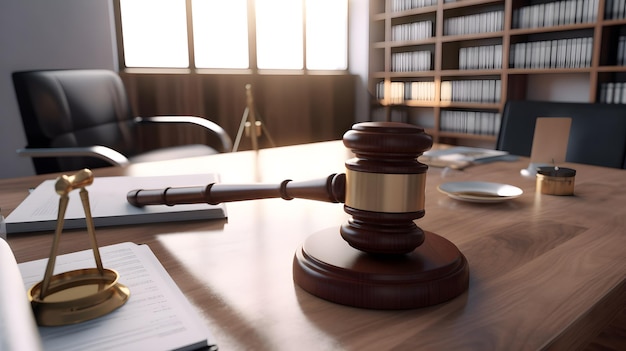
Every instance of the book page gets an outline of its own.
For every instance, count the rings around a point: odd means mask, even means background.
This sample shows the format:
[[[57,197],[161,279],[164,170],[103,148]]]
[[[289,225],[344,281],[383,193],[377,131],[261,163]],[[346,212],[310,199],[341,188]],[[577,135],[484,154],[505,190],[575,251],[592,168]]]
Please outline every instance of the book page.
[[[151,251],[148,246],[129,243],[123,243],[100,248],[104,268],[115,269],[120,275],[120,282],[130,288],[130,298],[123,306],[107,315],[88,321],[73,325],[53,327],[38,327],[45,350],[71,351],[76,350],[167,350],[192,349],[214,344],[209,332],[202,320]],[[58,256],[56,261],[55,274],[72,270],[96,267],[92,250],[87,250],[75,253]],[[25,286],[29,288],[43,279],[47,259],[19,264]]]
[[[0,298],[0,350],[11,351],[34,350],[42,350],[40,340],[32,311],[27,299],[26,291],[24,288],[19,269],[12,252],[8,244],[5,240],[0,239],[0,285],[1,289]]]
[[[131,224],[207,219],[226,218],[225,204],[211,205],[205,203],[170,206],[163,205],[149,206],[140,208],[130,205],[126,198],[128,192],[137,189],[160,189],[170,187],[197,186],[204,186],[218,181],[218,176],[214,174],[192,174],[192,175],[158,176],[137,177],[133,176],[103,177],[95,177],[93,184],[84,188],[88,191],[91,210],[95,227]],[[11,233],[47,230],[52,231],[56,228],[59,198],[54,188],[56,180],[52,179],[43,182],[5,219],[7,232]],[[70,192],[64,223],[64,228],[86,228],[85,215],[78,189]]]

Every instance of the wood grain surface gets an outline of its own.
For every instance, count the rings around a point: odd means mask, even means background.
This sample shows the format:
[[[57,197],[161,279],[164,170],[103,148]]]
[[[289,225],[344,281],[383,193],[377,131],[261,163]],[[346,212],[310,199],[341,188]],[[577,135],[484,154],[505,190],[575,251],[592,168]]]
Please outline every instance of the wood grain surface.
[[[307,349],[324,350],[530,350],[545,349],[568,350],[584,348],[624,307],[626,298],[626,171],[576,164],[563,164],[577,170],[574,196],[556,196],[536,194],[535,180],[522,177],[518,171],[526,167],[528,160],[502,161],[468,167],[462,171],[431,167],[427,173],[425,216],[416,221],[421,228],[438,234],[453,242],[468,259],[470,270],[470,286],[467,292],[448,302],[427,308],[397,311],[366,310],[339,305],[312,296],[293,283],[292,262],[295,251],[310,234],[329,228],[338,227],[349,218],[340,205],[299,199],[290,200],[268,199],[227,204],[228,219],[102,228],[95,228],[99,246],[128,241],[148,244],[195,307],[199,310],[222,350],[303,350]],[[94,170],[95,176],[170,174],[217,172],[224,183],[279,182],[284,179],[306,180],[344,171],[344,161],[353,156],[338,141],[173,161]],[[477,180],[511,184],[523,189],[525,194],[513,200],[492,204],[461,202],[437,191],[436,187],[444,182]],[[52,240],[52,233],[9,234],[8,241],[19,262],[46,257]],[[29,188],[55,175],[0,180],[0,207],[5,216],[27,196]],[[64,231],[58,253],[89,248],[86,230]]]

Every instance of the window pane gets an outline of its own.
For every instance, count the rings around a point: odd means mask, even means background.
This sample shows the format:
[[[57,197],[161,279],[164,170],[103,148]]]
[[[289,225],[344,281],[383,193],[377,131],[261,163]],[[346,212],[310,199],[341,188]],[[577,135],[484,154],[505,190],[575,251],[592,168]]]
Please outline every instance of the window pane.
[[[183,68],[189,66],[186,24],[186,9],[185,0],[121,0],[120,5],[125,63],[126,67],[168,67]]]
[[[303,69],[303,41],[302,2],[294,0],[256,0],[256,28],[257,50],[257,65],[259,69]]]
[[[307,69],[343,70],[347,69],[347,58],[348,6],[346,0],[307,0],[306,5],[306,59]]]
[[[249,68],[247,5],[247,0],[192,0],[195,65],[200,68]]]

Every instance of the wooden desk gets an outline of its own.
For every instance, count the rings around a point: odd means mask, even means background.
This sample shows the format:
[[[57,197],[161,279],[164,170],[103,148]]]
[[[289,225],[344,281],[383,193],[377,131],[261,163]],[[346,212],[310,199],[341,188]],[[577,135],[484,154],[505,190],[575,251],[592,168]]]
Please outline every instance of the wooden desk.
[[[271,199],[227,204],[229,220],[146,225],[97,229],[99,244],[104,245],[125,241],[148,244],[190,300],[201,312],[222,350],[366,349],[497,350],[572,349],[583,346],[623,307],[626,300],[626,171],[582,165],[566,165],[577,169],[575,196],[566,197],[535,194],[535,180],[521,177],[518,171],[528,165],[526,159],[513,162],[499,162],[470,167],[464,171],[443,172],[435,168],[429,169],[426,196],[426,216],[416,222],[420,227],[443,236],[455,243],[468,259],[470,267],[470,286],[468,292],[447,303],[422,309],[399,311],[364,310],[334,304],[312,296],[294,284],[292,278],[292,259],[296,250],[310,233],[330,227],[337,227],[347,219],[341,205],[302,200]],[[277,182],[286,178],[304,180],[344,171],[343,161],[352,156],[339,141],[222,155],[160,163],[95,170],[96,176],[220,172],[223,183]],[[445,181],[478,180],[504,182],[521,187],[525,192],[519,199],[499,204],[476,204],[456,201],[437,191],[435,187]],[[50,233],[9,235],[9,242],[19,262],[46,257],[53,237]],[[5,216],[27,196],[27,190],[50,176],[0,180],[0,206]],[[64,232],[59,251],[63,253],[88,248],[86,231]]]

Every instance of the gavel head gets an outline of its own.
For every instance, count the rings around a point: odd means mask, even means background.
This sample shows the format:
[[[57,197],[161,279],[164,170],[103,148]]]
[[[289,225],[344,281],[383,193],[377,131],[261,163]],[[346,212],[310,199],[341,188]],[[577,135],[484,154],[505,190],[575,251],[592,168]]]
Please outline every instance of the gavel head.
[[[348,223],[342,226],[340,231],[343,238],[352,246],[362,251],[375,254],[407,254],[424,242],[424,233],[413,221],[424,216],[424,195],[427,167],[416,158],[432,147],[432,137],[425,133],[423,129],[413,125],[393,122],[366,122],[353,125],[352,129],[344,134],[343,141],[345,146],[353,151],[356,157],[346,161],[345,211],[352,216]]]

